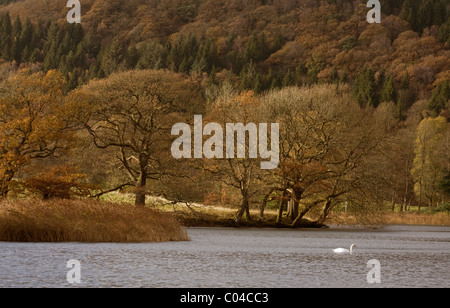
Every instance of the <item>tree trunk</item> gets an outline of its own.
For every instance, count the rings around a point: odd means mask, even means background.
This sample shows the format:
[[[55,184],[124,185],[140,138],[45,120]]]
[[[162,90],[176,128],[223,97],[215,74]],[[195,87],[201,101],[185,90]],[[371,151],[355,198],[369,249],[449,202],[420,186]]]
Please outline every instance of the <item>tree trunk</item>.
[[[6,198],[9,192],[9,185],[12,180],[14,176],[14,174],[15,173],[7,171],[9,172],[6,172],[2,179],[0,181],[0,198]]]
[[[300,212],[296,218],[292,221],[291,226],[294,227],[295,227],[295,226],[298,222],[299,221],[301,220],[312,207],[313,206],[308,206]]]
[[[312,203],[307,206],[302,210],[291,224],[291,227],[295,227],[298,222],[299,221],[315,206],[321,202],[319,202],[317,201]]]
[[[332,199],[330,198],[326,200],[323,208],[322,213],[317,222],[318,224],[323,225],[325,222],[330,212],[332,203]]]
[[[288,201],[287,216],[289,219],[290,217],[292,221],[294,219],[298,216],[299,202],[295,200],[292,198]]]
[[[420,212],[422,203],[422,184],[424,165],[424,157],[422,160],[421,172],[419,182],[419,197],[418,212]],[[424,153],[421,154],[424,156]],[[423,152],[425,152],[424,150]]]
[[[240,224],[244,215],[245,213],[246,215],[247,220],[251,219],[249,211],[249,201],[247,196],[245,195],[243,195],[243,199],[242,200],[240,209],[235,218],[235,220],[234,220],[236,224]]]
[[[245,217],[248,221],[252,220],[251,217],[250,212],[249,208],[250,210],[250,201],[248,200],[246,201],[245,212]]]
[[[0,198],[6,198],[9,191],[8,190],[3,188],[4,187],[0,187]]]
[[[139,182],[135,190],[135,205],[138,206],[145,206],[146,202],[146,179],[141,176],[141,177],[138,182]]]
[[[299,201],[302,197],[304,190],[302,189],[297,188],[293,188],[292,191],[292,197],[290,201],[288,203],[287,217],[291,218],[291,221],[295,220],[298,216],[299,210]]]
[[[3,181],[1,181],[0,184],[0,198],[6,198],[9,191],[9,187],[8,183],[6,183]]]
[[[135,191],[136,196],[135,203],[136,206],[145,206],[146,202],[146,196],[147,176],[147,172],[146,170],[148,162],[148,159],[145,154],[141,154],[139,163],[140,167],[140,175],[138,180],[137,183]]]
[[[285,206],[287,202],[286,199],[287,194],[287,190],[284,190],[280,202],[278,213],[276,221],[276,224],[280,224],[282,220],[282,214]]]
[[[265,195],[260,207],[260,211],[258,221],[262,221],[264,218],[264,212],[268,201],[271,195],[275,189],[273,188]]]

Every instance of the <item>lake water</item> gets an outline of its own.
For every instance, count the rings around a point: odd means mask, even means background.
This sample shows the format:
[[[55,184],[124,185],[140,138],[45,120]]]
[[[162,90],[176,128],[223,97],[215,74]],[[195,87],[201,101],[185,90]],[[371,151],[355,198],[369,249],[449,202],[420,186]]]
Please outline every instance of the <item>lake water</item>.
[[[450,287],[450,227],[412,226],[390,226],[375,230],[358,228],[338,228],[311,230],[206,228],[188,228],[191,241],[153,244],[94,244],[70,243],[14,243],[0,242],[0,287],[181,287],[192,288],[205,287],[273,288],[344,287]],[[67,262],[72,259],[80,260],[81,283],[72,285],[67,282]],[[367,275],[371,268],[366,263],[373,258],[380,262],[380,284],[368,284]],[[337,255],[332,252],[332,248],[343,247],[348,248],[352,243],[356,244],[353,255]]]

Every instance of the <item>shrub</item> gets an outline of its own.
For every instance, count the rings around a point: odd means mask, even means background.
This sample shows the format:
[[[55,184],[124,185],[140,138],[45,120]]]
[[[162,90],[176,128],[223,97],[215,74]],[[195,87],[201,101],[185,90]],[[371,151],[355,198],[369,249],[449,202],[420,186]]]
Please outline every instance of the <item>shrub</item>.
[[[44,170],[35,176],[27,178],[24,182],[25,187],[34,194],[41,195],[44,200],[57,198],[62,199],[70,199],[74,197],[84,197],[89,196],[89,190],[96,188],[92,185],[86,184],[85,181],[86,175],[79,172],[77,167],[66,165],[52,167],[48,170]]]
[[[430,207],[425,211],[431,214],[440,213],[440,212],[449,214],[450,212],[450,202],[446,202],[448,203],[444,203],[436,207]]]

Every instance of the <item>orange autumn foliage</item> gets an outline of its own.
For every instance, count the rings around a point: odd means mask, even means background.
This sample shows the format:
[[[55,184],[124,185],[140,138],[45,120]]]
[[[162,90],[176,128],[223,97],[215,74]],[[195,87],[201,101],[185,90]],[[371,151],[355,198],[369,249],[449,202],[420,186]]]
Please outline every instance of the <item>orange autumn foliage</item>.
[[[27,189],[36,194],[42,195],[43,199],[52,199],[56,198],[61,199],[70,199],[73,197],[84,197],[89,195],[90,190],[95,188],[95,186],[86,183],[86,175],[80,172],[77,167],[68,165],[54,166],[48,170],[44,170],[32,177],[26,179],[24,183]]]
[[[63,94],[61,89],[65,83],[63,76],[55,71],[50,71],[46,74],[40,73],[32,74],[24,70],[7,80],[3,85],[4,94],[0,99],[0,196],[6,196],[9,190],[9,184],[22,166],[34,159],[49,157],[53,155],[62,148],[67,140],[64,130],[67,125],[63,115]]]

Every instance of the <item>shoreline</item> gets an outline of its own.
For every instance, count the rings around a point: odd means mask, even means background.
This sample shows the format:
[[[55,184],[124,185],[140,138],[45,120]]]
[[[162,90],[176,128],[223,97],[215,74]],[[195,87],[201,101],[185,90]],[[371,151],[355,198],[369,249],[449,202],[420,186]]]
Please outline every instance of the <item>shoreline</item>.
[[[200,203],[174,203],[162,197],[152,196],[147,196],[147,207],[153,208],[173,215],[186,227],[245,227],[268,228],[293,228],[290,224],[290,220],[283,216],[281,224],[276,225],[276,220],[278,213],[278,209],[266,208],[264,215],[263,221],[258,220],[260,210],[257,207],[250,209],[251,221],[243,219],[239,226],[234,221],[237,209],[229,206],[211,205],[207,205]],[[323,226],[318,226],[313,220],[317,220],[318,216],[311,216],[308,214],[298,224],[295,228],[325,228],[329,225],[365,225],[369,226],[388,225],[427,225],[450,226],[450,211],[430,212],[423,210],[420,212],[414,211],[402,212],[386,210],[385,211],[375,212],[371,214],[360,214],[356,218],[356,214],[341,212],[331,212]],[[133,198],[129,194],[119,193],[115,192],[104,196],[104,201],[124,203],[133,203]]]
[[[293,227],[289,224],[283,222],[279,224],[273,221],[262,220],[264,221],[256,220],[249,221],[245,220],[237,224],[233,219],[219,220],[208,220],[196,221],[193,219],[182,219],[181,222],[186,228],[199,227],[213,227],[236,228],[258,228],[262,229],[266,228],[289,229],[297,229],[308,228],[313,229],[328,228],[327,224],[319,225],[313,222],[307,222],[305,221]]]
[[[373,217],[357,219],[354,215],[346,213],[334,213],[323,225],[309,219],[303,219],[295,226],[291,226],[290,222],[284,218],[281,223],[276,223],[275,219],[272,214],[266,215],[266,219],[258,220],[254,214],[253,220],[242,220],[238,225],[234,220],[233,211],[228,211],[225,215],[223,209],[213,210],[209,209],[206,211],[199,211],[196,213],[190,213],[174,211],[172,212],[186,228],[195,227],[217,227],[240,228],[267,228],[290,229],[327,229],[331,226],[361,226],[371,228],[378,228],[383,226],[396,225],[441,226],[450,226],[450,214],[445,212],[429,214],[413,212],[403,213],[399,212],[377,213]]]
[[[49,201],[35,200],[2,200],[0,204],[0,241],[35,242],[115,242],[119,243],[148,242],[190,241],[186,229],[198,227],[209,228],[237,228],[246,229],[250,228],[265,229],[306,229],[367,228],[376,229],[391,225],[440,226],[450,227],[450,216],[448,212],[430,213],[400,213],[392,212],[376,213],[369,217],[357,217],[349,213],[336,212],[331,214],[328,220],[322,225],[314,221],[315,217],[306,217],[293,226],[290,219],[283,217],[281,223],[276,222],[277,212],[273,210],[266,211],[263,219],[258,221],[259,214],[258,210],[252,210],[250,214],[253,219],[249,220],[243,219],[238,225],[234,220],[236,209],[210,206],[180,207],[169,207],[162,204],[144,207],[136,207],[127,203],[86,200],[53,200]]]

